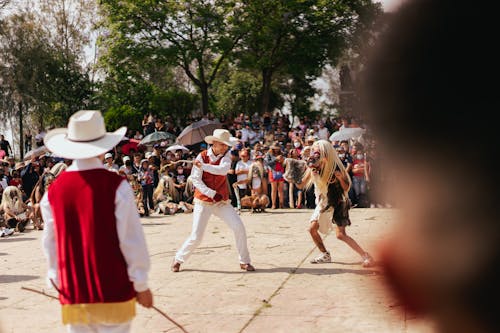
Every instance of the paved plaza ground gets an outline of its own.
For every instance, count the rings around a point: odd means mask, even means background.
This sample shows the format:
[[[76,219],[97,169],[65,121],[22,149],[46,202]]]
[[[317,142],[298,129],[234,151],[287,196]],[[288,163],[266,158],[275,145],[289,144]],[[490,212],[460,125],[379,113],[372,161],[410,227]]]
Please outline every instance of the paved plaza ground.
[[[326,235],[325,244],[332,254],[333,263],[324,264],[309,264],[310,260],[319,253],[307,232],[308,220],[313,210],[278,209],[260,213],[242,212],[241,216],[247,229],[250,252],[256,272],[244,272],[240,270],[233,235],[227,226],[215,216],[210,219],[202,244],[182,267],[179,273],[170,272],[170,265],[175,252],[190,233],[192,215],[154,216],[142,219],[151,258],[150,286],[153,292],[156,307],[180,324],[187,332],[234,333],[301,332],[305,333],[394,332],[433,332],[432,325],[423,319],[409,317],[384,289],[380,269],[376,267],[368,269],[360,267],[360,257],[332,234]],[[55,290],[48,290],[44,282],[46,266],[41,249],[41,231],[32,230],[30,225],[24,233],[0,239],[0,333],[54,333],[67,332],[61,323],[59,302],[37,293],[28,291],[21,287],[36,289],[56,296]],[[382,239],[397,221],[397,211],[393,209],[351,209],[352,224],[347,231],[368,251],[374,251],[376,242]],[[183,332],[157,311],[137,306],[137,315],[132,324],[132,333]]]

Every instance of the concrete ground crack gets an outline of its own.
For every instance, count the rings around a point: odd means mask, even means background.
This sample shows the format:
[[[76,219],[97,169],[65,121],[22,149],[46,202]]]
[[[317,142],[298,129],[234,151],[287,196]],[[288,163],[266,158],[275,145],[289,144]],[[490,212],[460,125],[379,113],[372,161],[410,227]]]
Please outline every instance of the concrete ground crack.
[[[271,295],[270,297],[262,301],[263,304],[256,310],[252,316],[238,332],[238,333],[242,333],[253,321],[256,318],[261,314],[261,312],[271,304],[271,301],[279,292],[296,272],[303,264],[308,257],[317,249],[315,245],[299,263],[294,269],[292,269],[288,275]],[[329,236],[330,232],[328,232],[323,238],[323,240]]]

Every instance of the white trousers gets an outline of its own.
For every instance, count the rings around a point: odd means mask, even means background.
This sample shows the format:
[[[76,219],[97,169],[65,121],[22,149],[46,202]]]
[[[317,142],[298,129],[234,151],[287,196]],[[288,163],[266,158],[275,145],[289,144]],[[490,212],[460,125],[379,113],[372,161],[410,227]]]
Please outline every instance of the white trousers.
[[[184,263],[201,242],[208,223],[209,217],[213,214],[223,220],[232,230],[234,234],[240,263],[245,264],[251,263],[247,244],[246,230],[240,217],[230,203],[220,203],[212,205],[205,205],[195,203],[193,213],[193,219],[192,232],[175,255],[175,260],[180,263]]]
[[[129,333],[131,328],[131,321],[125,323],[119,324],[100,324],[78,325],[67,325],[68,332],[71,333]]]

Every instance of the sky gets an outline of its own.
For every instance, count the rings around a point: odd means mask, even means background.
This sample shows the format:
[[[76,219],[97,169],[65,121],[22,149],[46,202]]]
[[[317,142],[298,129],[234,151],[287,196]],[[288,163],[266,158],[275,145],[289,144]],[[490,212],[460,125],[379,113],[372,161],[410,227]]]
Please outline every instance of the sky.
[[[384,11],[392,11],[396,10],[399,5],[405,1],[403,0],[379,0],[381,1],[374,1],[382,4]]]

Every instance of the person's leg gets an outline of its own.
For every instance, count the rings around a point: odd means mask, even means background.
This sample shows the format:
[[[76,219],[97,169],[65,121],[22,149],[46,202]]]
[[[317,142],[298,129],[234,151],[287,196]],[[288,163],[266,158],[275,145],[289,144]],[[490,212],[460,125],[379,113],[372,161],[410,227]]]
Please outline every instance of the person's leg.
[[[311,263],[322,263],[331,262],[331,257],[329,252],[327,251],[322,239],[321,236],[318,231],[319,229],[319,224],[318,220],[311,220],[309,228],[309,232],[315,244],[321,252],[321,254],[317,257],[315,259],[311,260]]]
[[[236,243],[236,247],[238,251],[240,264],[251,264],[247,243],[247,239],[246,230],[244,225],[240,217],[234,209],[234,208],[229,205],[220,205],[215,208],[213,212],[215,215],[221,219],[230,227],[234,234]]]
[[[176,253],[174,260],[179,263],[184,263],[190,256],[193,250],[201,243],[209,218],[211,215],[213,210],[213,206],[199,204],[195,204],[193,212],[193,223],[192,230],[190,236],[186,240],[181,247]]]
[[[295,198],[294,194],[295,190],[295,187],[293,183],[288,183],[288,194],[289,208],[295,208]]]
[[[96,333],[98,332],[95,327],[93,327],[90,325],[75,325],[69,324],[68,323],[67,328],[68,333]]]
[[[131,321],[128,322],[119,324],[100,324],[96,325],[99,333],[129,333],[131,330]]]
[[[297,193],[297,207],[298,209],[302,208],[303,196],[303,192],[302,190],[298,190]]]
[[[144,216],[149,216],[149,208],[148,201],[147,186],[142,186],[142,200],[144,212]]]
[[[344,242],[349,246],[362,257],[363,261],[363,266],[368,267],[373,265],[373,260],[369,254],[369,253],[362,249],[360,245],[351,237],[346,234],[346,227],[344,226],[338,226],[337,224],[336,229],[336,238]]]
[[[272,209],[276,209],[277,205],[276,206],[277,194],[277,182],[275,181],[273,182],[271,182],[271,193]]]
[[[67,325],[67,329],[69,333],[129,333],[131,329],[131,321],[125,323],[115,324],[99,324],[77,325]]]
[[[153,193],[153,185],[148,185],[148,202],[149,206],[148,206],[150,210],[154,210]]]
[[[277,184],[277,189],[279,201],[279,208],[284,208],[284,183],[283,181],[279,181],[275,184]]]
[[[319,222],[316,220],[310,222],[309,231],[310,234],[315,244],[321,252],[327,252],[326,248],[319,233]]]

